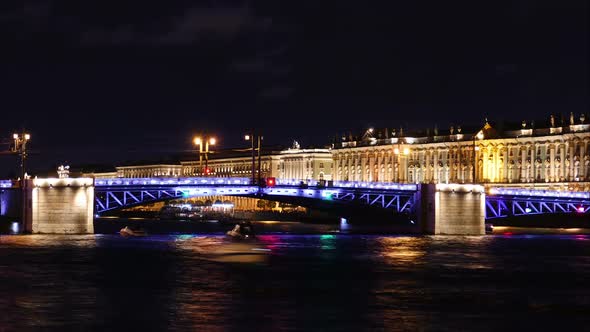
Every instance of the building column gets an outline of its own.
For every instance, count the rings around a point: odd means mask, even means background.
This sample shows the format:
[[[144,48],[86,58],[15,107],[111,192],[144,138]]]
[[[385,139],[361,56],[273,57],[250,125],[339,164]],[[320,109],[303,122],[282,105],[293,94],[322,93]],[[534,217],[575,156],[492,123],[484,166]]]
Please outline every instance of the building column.
[[[586,177],[586,167],[585,162],[586,146],[586,142],[581,140],[580,153],[579,159],[580,163],[580,180],[583,181],[589,181]]]
[[[565,151],[566,147],[564,143],[563,143],[559,145],[559,148],[561,156],[561,167],[559,168],[560,172],[559,177],[559,181],[563,182],[564,181],[566,180],[566,175],[565,156]]]
[[[440,183],[439,178],[439,153],[438,148],[435,148],[433,152],[433,165],[434,163],[433,172],[433,182],[436,183]]]

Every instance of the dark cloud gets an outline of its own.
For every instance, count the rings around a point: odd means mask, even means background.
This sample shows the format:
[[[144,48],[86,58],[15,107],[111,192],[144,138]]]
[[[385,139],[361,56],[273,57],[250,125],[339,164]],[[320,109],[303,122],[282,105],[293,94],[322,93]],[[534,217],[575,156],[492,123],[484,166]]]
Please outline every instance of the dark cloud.
[[[0,0],[0,72],[1,108],[0,136],[22,126],[35,130],[34,147],[49,151],[56,147],[72,147],[72,154],[92,155],[92,149],[128,151],[140,145],[158,152],[177,145],[185,149],[192,132],[207,129],[220,135],[220,144],[240,146],[243,129],[257,127],[265,132],[265,142],[290,144],[290,138],[305,138],[301,143],[320,145],[336,134],[368,127],[446,127],[450,124],[480,123],[486,116],[492,119],[530,119],[561,112],[581,113],[588,110],[588,1],[582,0],[563,2],[520,0],[466,3],[395,1],[365,3],[360,1],[243,1],[239,0],[152,2],[143,0],[101,1]],[[84,125],[76,125],[83,118]]]
[[[247,6],[234,7],[206,8],[201,7],[183,8],[176,14],[163,19],[154,26],[154,22],[146,22],[139,24],[125,24],[113,27],[91,27],[86,31],[81,32],[81,44],[93,46],[108,44],[119,45],[133,45],[137,46],[146,45],[160,46],[173,45],[188,45],[196,43],[204,39],[210,39],[233,40],[244,29],[260,25],[255,17]]]
[[[15,23],[30,25],[37,25],[47,23],[46,20],[50,15],[52,7],[52,1],[31,1],[23,0],[18,6],[11,6],[0,12],[0,23],[6,24]]]

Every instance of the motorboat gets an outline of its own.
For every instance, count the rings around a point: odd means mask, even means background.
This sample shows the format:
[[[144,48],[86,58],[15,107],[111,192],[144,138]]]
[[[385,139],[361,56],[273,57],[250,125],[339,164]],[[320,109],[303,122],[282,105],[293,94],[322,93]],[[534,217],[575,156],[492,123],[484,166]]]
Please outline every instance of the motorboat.
[[[489,223],[485,223],[485,233],[488,234],[493,234],[493,230],[494,228],[493,224]]]
[[[226,235],[233,239],[238,240],[245,240],[254,239],[256,238],[253,232],[251,224],[248,222],[242,222],[240,223],[235,225],[233,229],[227,232]]]
[[[134,237],[145,236],[147,235],[146,231],[142,229],[135,229],[137,230],[132,229],[127,226],[120,230],[120,234],[123,236],[127,237],[134,236]]]

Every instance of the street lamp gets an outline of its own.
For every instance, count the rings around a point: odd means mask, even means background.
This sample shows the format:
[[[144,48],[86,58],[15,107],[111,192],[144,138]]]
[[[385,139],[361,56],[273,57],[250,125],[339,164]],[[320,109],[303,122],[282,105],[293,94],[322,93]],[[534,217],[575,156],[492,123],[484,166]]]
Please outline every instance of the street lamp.
[[[23,230],[26,224],[27,214],[27,207],[26,184],[26,161],[27,153],[26,146],[27,142],[31,139],[31,135],[24,132],[20,134],[14,133],[13,135],[14,145],[11,151],[20,155],[21,180],[22,210],[22,218],[21,222]]]
[[[474,184],[477,183],[476,175],[477,163],[477,151],[479,150],[479,146],[476,145],[476,140],[481,140],[485,137],[484,136],[483,132],[480,130],[473,138],[473,153],[474,157],[473,164],[472,180]]]
[[[261,135],[253,133],[244,135],[244,139],[251,142],[251,151],[252,159],[251,174],[252,178],[251,181],[253,185],[257,183],[260,185],[261,173],[261,141],[263,138]],[[255,153],[254,140],[257,140],[258,160],[258,169],[257,171],[258,175],[256,180],[255,161]]]
[[[26,146],[27,142],[31,139],[31,135],[27,133],[18,134],[13,134],[14,144],[12,151],[20,155],[21,159],[21,179],[25,179],[25,163],[27,155]]]
[[[212,146],[216,144],[216,138],[212,137],[207,137],[203,138],[199,137],[195,137],[193,141],[195,145],[199,145],[199,166],[201,170],[201,174],[205,173],[205,176],[209,175],[208,162],[209,145],[213,145]],[[205,168],[203,169],[202,165],[203,153],[205,156]]]

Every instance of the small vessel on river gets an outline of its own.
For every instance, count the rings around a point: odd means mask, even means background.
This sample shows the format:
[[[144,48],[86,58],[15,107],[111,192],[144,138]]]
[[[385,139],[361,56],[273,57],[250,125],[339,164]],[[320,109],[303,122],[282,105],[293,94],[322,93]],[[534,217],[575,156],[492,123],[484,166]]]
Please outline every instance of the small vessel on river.
[[[132,229],[127,226],[125,226],[125,227],[121,229],[119,233],[123,236],[127,237],[134,236],[134,237],[145,236],[147,235],[146,231],[142,229]]]

